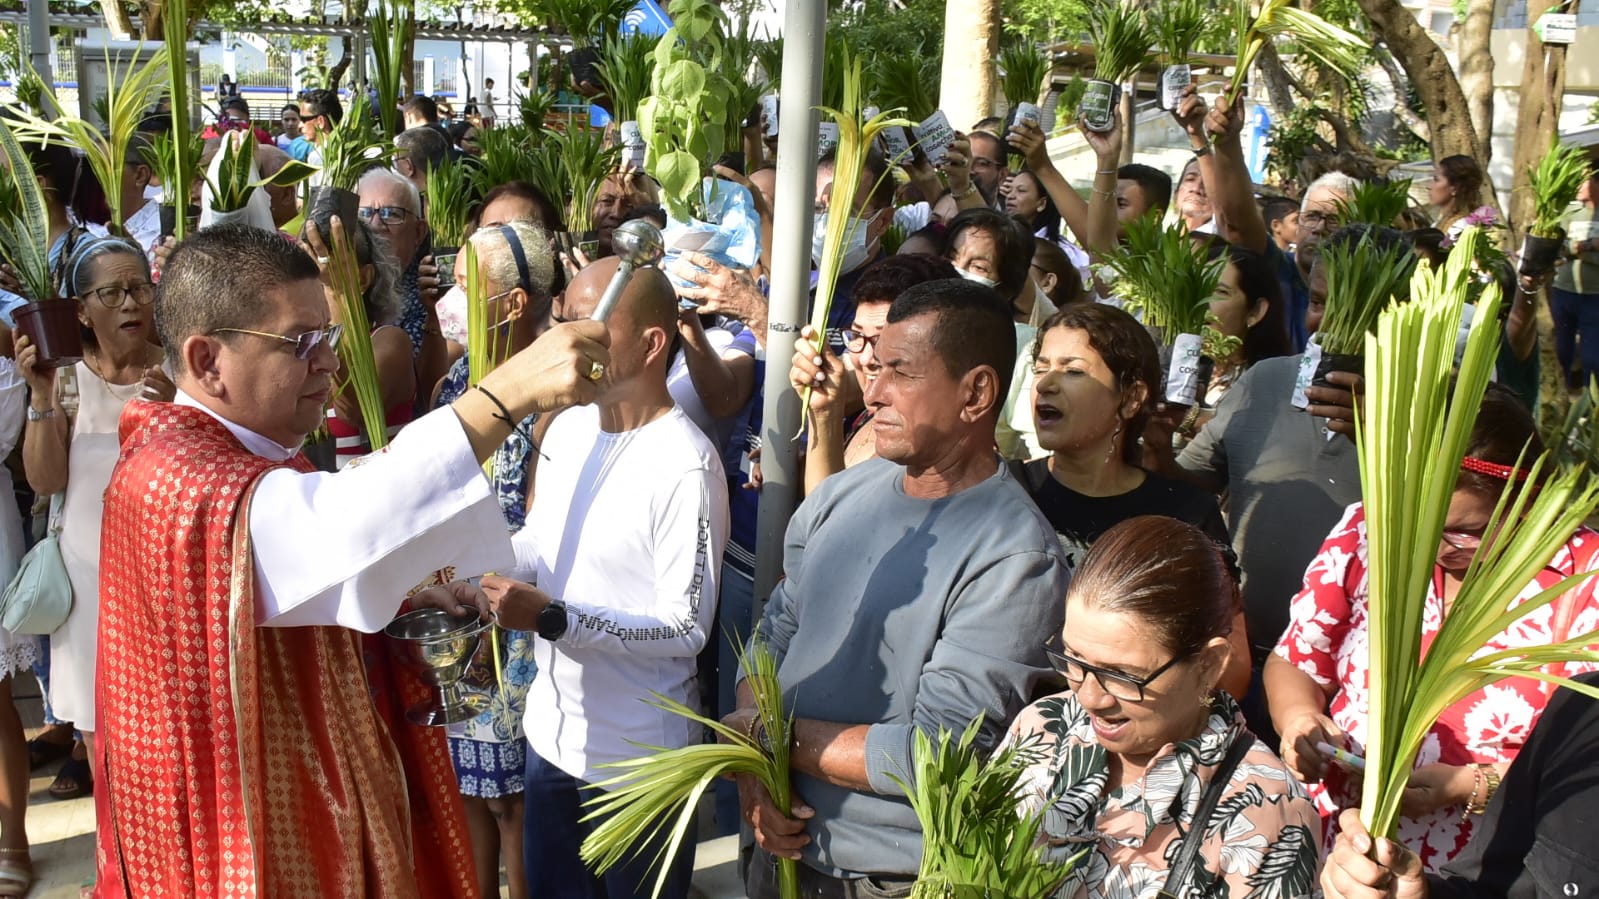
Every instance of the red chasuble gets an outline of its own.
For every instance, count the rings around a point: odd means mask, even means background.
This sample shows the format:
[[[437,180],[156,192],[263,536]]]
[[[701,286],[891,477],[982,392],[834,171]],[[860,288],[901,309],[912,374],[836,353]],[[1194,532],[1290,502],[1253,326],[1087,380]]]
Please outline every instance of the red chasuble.
[[[278,467],[312,470],[304,455],[281,464],[250,454],[223,425],[199,408],[134,402],[120,419],[121,455],[106,494],[101,566],[98,677],[98,894],[103,897],[472,897],[477,889],[461,801],[442,730],[412,727],[392,714],[423,687],[386,667],[369,684],[359,633],[336,627],[256,627],[253,568],[245,511],[260,476]]]

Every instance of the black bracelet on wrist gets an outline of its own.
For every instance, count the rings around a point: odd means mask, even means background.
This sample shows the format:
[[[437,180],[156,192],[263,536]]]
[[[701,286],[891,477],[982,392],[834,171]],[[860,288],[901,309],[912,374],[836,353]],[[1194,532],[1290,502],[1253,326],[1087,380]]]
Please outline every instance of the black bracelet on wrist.
[[[490,391],[480,385],[474,385],[473,389],[480,393],[487,398],[497,407],[498,411],[492,418],[505,424],[513,433],[522,437],[541,458],[547,459],[528,430],[513,419],[506,405]]]

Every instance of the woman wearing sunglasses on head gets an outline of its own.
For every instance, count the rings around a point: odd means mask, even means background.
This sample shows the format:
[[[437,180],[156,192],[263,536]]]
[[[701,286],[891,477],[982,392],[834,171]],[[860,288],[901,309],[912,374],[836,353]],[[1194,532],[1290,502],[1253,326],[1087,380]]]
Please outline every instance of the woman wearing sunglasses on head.
[[[1025,773],[1022,813],[1043,812],[1043,837],[1050,855],[1062,860],[1086,851],[1057,895],[1058,899],[1169,896],[1308,896],[1316,883],[1320,823],[1310,802],[1278,758],[1247,729],[1235,701],[1218,686],[1233,650],[1228,638],[1242,600],[1221,549],[1208,535],[1188,524],[1162,516],[1141,516],[1118,523],[1096,541],[1070,583],[1062,634],[1045,647],[1068,689],[1029,705],[1013,723],[1006,743],[1035,746],[1037,754]]]
[[[39,367],[39,349],[26,335],[16,338],[16,365],[32,392],[23,443],[23,461],[29,484],[40,497],[64,493],[53,516],[60,528],[59,546],[74,593],[73,607],[63,626],[51,635],[50,704],[57,718],[75,723],[91,746],[96,724],[94,685],[99,601],[98,584],[103,497],[119,452],[118,423],[124,407],[135,399],[171,401],[176,391],[172,381],[161,367],[162,350],[152,342],[155,290],[144,252],[124,239],[93,236],[79,242],[61,270],[61,291],[76,300],[83,334],[84,358],[69,368]],[[74,754],[49,789],[56,798],[72,798],[90,793],[92,786],[88,757]]]
[[[1307,570],[1302,591],[1293,601],[1289,624],[1265,670],[1266,689],[1284,760],[1309,789],[1327,824],[1329,849],[1337,833],[1338,812],[1358,804],[1361,776],[1329,758],[1326,746],[1363,756],[1368,707],[1367,666],[1370,631],[1363,508],[1351,505]],[[1542,713],[1554,688],[1531,679],[1514,677],[1479,690],[1447,709],[1422,743],[1405,795],[1397,837],[1432,872],[1461,853],[1504,775]],[[1509,389],[1490,384],[1477,417],[1449,508],[1426,601],[1423,644],[1431,643],[1446,617],[1505,487],[1536,489],[1517,460],[1535,458],[1544,451],[1532,416]],[[1484,650],[1498,651],[1556,643],[1599,628],[1599,605],[1586,581],[1568,594],[1514,622]],[[1591,570],[1599,553],[1599,533],[1580,527],[1537,577],[1506,604],[1512,608],[1577,572]],[[1567,676],[1599,669],[1599,663],[1566,665]]]

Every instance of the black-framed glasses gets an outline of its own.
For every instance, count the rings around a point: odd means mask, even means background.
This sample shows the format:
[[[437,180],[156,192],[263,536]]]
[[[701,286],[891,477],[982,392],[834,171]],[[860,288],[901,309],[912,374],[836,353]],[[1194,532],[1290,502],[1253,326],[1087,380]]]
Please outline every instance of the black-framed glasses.
[[[1108,694],[1119,700],[1130,702],[1144,702],[1146,688],[1166,672],[1193,654],[1189,653],[1177,655],[1148,675],[1142,678],[1092,665],[1047,645],[1045,650],[1055,670],[1065,678],[1069,687],[1075,690],[1080,687],[1088,674],[1093,674],[1100,687]]]
[[[122,307],[130,297],[139,306],[149,306],[155,301],[155,286],[150,283],[140,283],[138,284],[119,286],[115,285],[97,288],[87,291],[84,297],[92,296],[102,305],[110,310]]]
[[[330,350],[336,350],[343,333],[343,325],[335,324],[327,328],[309,331],[294,336],[237,328],[220,328],[210,333],[236,333],[276,340],[292,345],[297,359],[306,360],[317,347],[325,343]]]
[[[357,211],[361,221],[370,223],[373,218],[378,218],[385,226],[402,225],[413,215],[406,208],[395,206],[372,207],[360,206]]]
[[[868,336],[861,332],[848,329],[840,329],[839,334],[843,341],[846,350],[851,353],[858,354],[863,352],[869,344],[875,350],[881,334]]]

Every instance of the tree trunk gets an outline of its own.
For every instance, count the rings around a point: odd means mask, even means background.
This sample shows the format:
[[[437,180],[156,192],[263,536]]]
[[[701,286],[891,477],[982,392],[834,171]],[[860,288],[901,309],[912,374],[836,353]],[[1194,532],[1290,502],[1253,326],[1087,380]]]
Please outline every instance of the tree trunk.
[[[132,40],[134,36],[131,20],[126,11],[119,0],[100,0],[100,4],[107,28],[114,40]]]
[[[1458,154],[1470,156],[1486,170],[1487,159],[1483,144],[1472,124],[1470,107],[1448,58],[1429,33],[1418,21],[1414,12],[1395,0],[1357,0],[1378,34],[1400,64],[1418,93],[1433,137],[1432,149],[1437,158]]]
[[[405,4],[405,16],[401,26],[404,30],[404,50],[397,63],[401,68],[401,82],[400,99],[402,103],[415,95],[414,83],[415,69],[413,62],[415,50],[416,17],[414,4]]]
[[[947,0],[946,7],[940,106],[956,130],[965,131],[978,121],[990,114],[996,81],[993,61],[998,52],[1000,6],[998,0]]]
[[[1491,50],[1492,19],[1495,5],[1494,0],[1467,0],[1465,19],[1457,35],[1456,51],[1460,69],[1459,82],[1467,101],[1471,123],[1482,149],[1482,155],[1478,160],[1485,168],[1492,155],[1491,145],[1493,122],[1493,85],[1494,63]]]
[[[1528,27],[1525,32],[1526,48],[1514,142],[1513,165],[1513,188],[1509,219],[1514,232],[1520,233],[1529,222],[1533,206],[1528,174],[1548,151],[1557,133],[1565,88],[1567,47],[1563,45],[1544,45],[1529,26],[1556,5],[1548,0],[1528,0]],[[1572,0],[1563,11],[1576,14],[1578,0]]]

